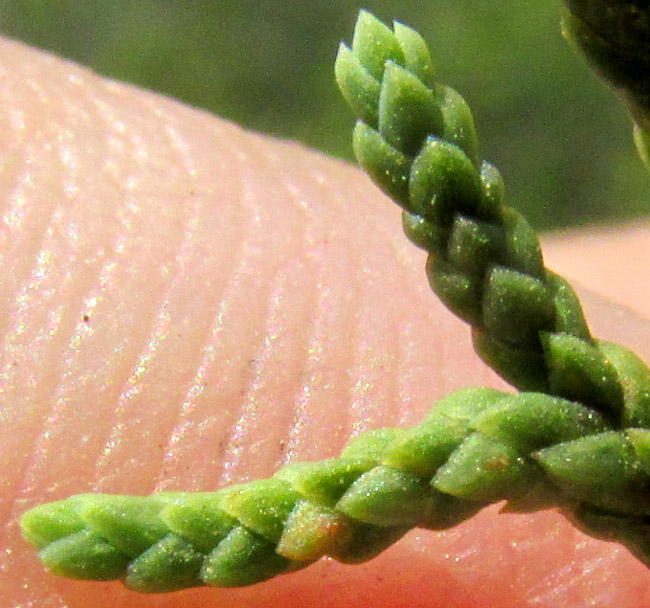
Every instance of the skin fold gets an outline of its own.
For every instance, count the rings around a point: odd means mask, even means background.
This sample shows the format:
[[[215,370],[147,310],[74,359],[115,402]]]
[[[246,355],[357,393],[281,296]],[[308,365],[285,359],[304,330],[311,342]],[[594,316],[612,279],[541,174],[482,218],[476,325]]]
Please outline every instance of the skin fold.
[[[0,606],[49,608],[121,608],[351,606],[486,608],[605,606],[642,607],[650,591],[650,573],[619,546],[584,537],[555,512],[502,516],[492,507],[459,527],[440,533],[414,531],[379,558],[354,568],[325,560],[302,571],[245,589],[197,589],[159,596],[137,595],[118,584],[68,581],[47,574],[18,532],[17,517],[32,505],[87,491],[145,494],[158,490],[213,490],[227,484],[267,476],[288,462],[333,457],[350,437],[373,427],[417,424],[434,401],[462,386],[505,386],[472,352],[467,328],[447,312],[427,288],[422,256],[401,233],[399,211],[356,169],[293,144],[267,139],[165,98],[100,78],[84,69],[9,41],[0,42],[0,340]],[[650,360],[649,300],[624,300],[649,257],[637,253],[650,245],[645,224],[628,230],[586,237],[568,234],[548,238],[548,264],[572,278],[598,265],[597,259],[620,260],[587,277],[586,286],[636,308],[637,314],[595,295],[583,295],[592,330],[600,337],[621,342]],[[633,234],[638,248],[630,252],[625,245]]]

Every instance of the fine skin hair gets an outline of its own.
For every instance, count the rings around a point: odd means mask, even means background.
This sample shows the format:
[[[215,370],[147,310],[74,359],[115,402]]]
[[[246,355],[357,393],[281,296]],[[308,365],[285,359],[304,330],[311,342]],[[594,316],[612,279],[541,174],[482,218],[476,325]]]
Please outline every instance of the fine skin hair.
[[[101,79],[84,69],[4,40],[0,54],[2,143],[0,259],[1,282],[0,479],[0,604],[57,608],[68,606],[160,607],[237,605],[243,607],[433,606],[484,607],[613,605],[632,608],[650,589],[650,574],[621,547],[585,537],[556,514],[499,515],[494,507],[455,529],[440,533],[412,533],[378,559],[354,568],[326,560],[300,572],[244,590],[201,589],[157,597],[138,596],[114,583],[83,583],[54,578],[42,570],[32,550],[21,540],[16,518],[32,505],[86,491],[146,494],[156,490],[212,490],[229,483],[267,476],[287,462],[334,456],[349,437],[369,428],[417,423],[435,400],[462,386],[505,387],[473,354],[464,325],[447,313],[427,288],[422,257],[401,234],[399,214],[357,169],[290,144],[269,140],[164,98]],[[621,262],[591,279],[590,287],[619,301],[627,295],[620,290],[644,273],[642,249],[650,243],[643,226],[585,238],[568,235],[548,239],[547,264],[567,276],[578,276],[601,255]],[[594,335],[623,343],[648,360],[650,356],[650,304],[631,301],[641,317],[603,299],[580,292]],[[638,244],[636,260],[620,248],[631,239]]]

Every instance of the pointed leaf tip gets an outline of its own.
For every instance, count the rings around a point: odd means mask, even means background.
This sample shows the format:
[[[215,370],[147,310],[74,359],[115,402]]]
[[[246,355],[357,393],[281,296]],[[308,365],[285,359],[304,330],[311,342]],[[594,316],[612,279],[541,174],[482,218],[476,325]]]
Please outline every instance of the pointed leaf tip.
[[[392,60],[401,65],[404,65],[404,56],[392,30],[370,12],[363,10],[359,13],[353,36],[352,51],[367,71],[375,78],[381,80],[387,60]]]

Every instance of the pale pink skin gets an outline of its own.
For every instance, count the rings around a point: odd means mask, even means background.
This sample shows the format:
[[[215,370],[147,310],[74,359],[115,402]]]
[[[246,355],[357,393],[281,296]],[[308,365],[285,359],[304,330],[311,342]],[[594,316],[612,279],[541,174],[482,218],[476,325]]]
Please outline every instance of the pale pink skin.
[[[650,573],[621,547],[585,537],[552,511],[531,515],[501,515],[492,507],[455,529],[440,533],[415,531],[374,561],[353,567],[326,560],[300,572],[242,590],[199,589],[149,597],[126,590],[121,584],[68,581],[43,572],[33,550],[21,539],[16,519],[30,506],[87,491],[146,494],[160,489],[213,490],[230,483],[269,475],[287,462],[335,456],[349,437],[374,427],[416,424],[436,400],[461,386],[505,386],[472,352],[467,328],[444,309],[427,288],[422,256],[401,234],[399,212],[356,168],[290,144],[266,139],[179,103],[102,79],[74,65],[5,40],[0,47],[0,286],[1,365],[0,386],[0,605],[20,608],[269,607],[413,607],[480,608],[615,606],[621,608],[648,606]],[[598,336],[622,341],[650,359],[650,326],[643,319],[601,299],[585,296],[586,309]],[[646,255],[633,268],[626,257],[608,271],[619,280],[648,272]],[[589,264],[596,249],[617,257],[615,242],[580,242],[577,252]],[[610,279],[604,274],[591,286],[607,294]],[[554,241],[557,252],[569,240]],[[639,312],[650,312],[647,298]]]

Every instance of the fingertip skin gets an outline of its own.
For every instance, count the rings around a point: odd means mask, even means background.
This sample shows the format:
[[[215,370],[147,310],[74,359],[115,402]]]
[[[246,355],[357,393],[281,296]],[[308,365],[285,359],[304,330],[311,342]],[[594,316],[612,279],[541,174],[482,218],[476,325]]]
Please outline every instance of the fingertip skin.
[[[274,428],[280,425],[276,422],[268,424],[268,419],[265,420],[265,407],[260,407],[262,403],[269,403],[259,398],[260,394],[254,391],[262,391],[262,396],[268,399],[272,392],[263,390],[266,388],[263,379],[268,377],[272,368],[263,366],[266,363],[275,355],[269,354],[272,349],[266,347],[275,342],[282,342],[278,339],[284,333],[277,330],[287,328],[276,320],[283,316],[271,307],[272,312],[275,311],[275,316],[272,313],[267,320],[268,322],[264,327],[271,339],[264,342],[264,346],[254,351],[256,357],[249,357],[248,368],[253,370],[250,377],[253,379],[242,383],[244,398],[239,394],[240,403],[243,403],[241,410],[230,413],[231,429],[234,429],[231,436],[229,431],[223,433],[226,436],[225,444],[226,456],[222,454],[216,457],[215,454],[218,454],[217,444],[221,444],[221,441],[214,441],[212,457],[199,454],[199,452],[190,450],[184,452],[178,446],[187,437],[187,429],[192,427],[192,422],[200,419],[208,428],[211,424],[218,426],[221,421],[221,413],[229,413],[224,405],[221,409],[217,408],[219,415],[210,417],[211,411],[213,414],[216,408],[212,402],[211,407],[206,407],[203,411],[204,415],[202,421],[200,416],[193,420],[197,410],[200,410],[200,399],[197,396],[206,391],[217,374],[211,376],[205,372],[209,365],[213,361],[215,343],[210,343],[208,348],[203,351],[199,348],[188,353],[170,352],[166,361],[164,359],[157,359],[164,364],[156,363],[153,366],[149,362],[152,360],[152,352],[154,361],[161,344],[170,344],[166,341],[170,334],[169,328],[175,326],[171,319],[175,321],[179,318],[176,316],[176,309],[168,303],[174,303],[169,294],[173,295],[174,289],[159,291],[154,299],[164,301],[164,306],[154,309],[156,313],[146,318],[155,319],[155,323],[150,323],[153,338],[148,339],[141,335],[140,350],[131,351],[131,357],[135,362],[131,362],[131,369],[135,371],[125,376],[120,386],[127,387],[115,393],[118,396],[114,401],[108,398],[109,410],[118,412],[118,418],[111,421],[110,432],[101,434],[100,449],[96,451],[102,453],[99,465],[91,476],[93,484],[111,488],[111,485],[127,484],[127,491],[149,490],[152,481],[148,480],[143,473],[150,472],[152,466],[162,468],[160,478],[163,480],[161,483],[168,483],[169,471],[165,467],[171,467],[172,472],[181,458],[174,458],[175,456],[185,456],[187,459],[184,462],[194,464],[194,471],[185,472],[185,477],[180,478],[200,487],[201,484],[195,482],[208,477],[214,478],[214,471],[210,466],[219,461],[220,458],[225,460],[225,470],[221,479],[231,483],[241,472],[246,470],[246,465],[252,462],[252,455],[248,461],[246,455],[242,455],[241,445],[255,445],[255,451],[261,450],[263,453],[266,446],[269,446],[274,442],[266,435],[258,435],[255,443],[248,441],[255,438],[255,432],[246,434],[245,421],[253,420],[253,424],[258,424],[258,427],[263,429],[272,433]],[[211,596],[212,601],[216,598],[236,598],[237,605],[259,605],[260,598],[271,598],[276,606],[291,605],[291,602],[301,599],[301,584],[304,588],[302,592],[303,601],[314,598],[317,585],[322,584],[328,593],[324,593],[315,600],[323,602],[323,605],[333,605],[330,600],[333,591],[338,591],[337,599],[331,601],[345,602],[343,605],[363,604],[364,598],[376,598],[377,571],[386,574],[386,582],[382,588],[384,592],[384,600],[396,599],[388,605],[399,606],[401,602],[403,605],[411,605],[422,597],[422,591],[431,591],[432,583],[428,576],[426,580],[418,579],[414,585],[403,584],[411,579],[408,578],[413,576],[414,561],[406,559],[402,563],[409,564],[402,576],[396,576],[395,565],[400,563],[400,558],[388,557],[387,560],[371,564],[367,569],[361,569],[358,574],[353,575],[345,574],[350,577],[345,587],[344,576],[338,579],[331,574],[345,572],[327,564],[318,564],[313,574],[308,574],[309,570],[305,571],[304,578],[301,578],[302,573],[295,574],[297,582],[272,584],[267,587],[261,587],[259,591],[242,592],[240,595],[230,595],[226,592],[218,596]],[[399,294],[408,296],[402,299],[409,304],[403,306],[404,311],[388,309],[384,316],[381,309],[381,299],[373,291],[370,295],[375,297],[367,297],[372,306],[366,304],[367,308],[360,307],[363,312],[354,318],[377,319],[377,323],[365,326],[361,331],[364,336],[370,336],[363,344],[363,347],[358,350],[376,357],[366,368],[352,365],[354,374],[356,377],[354,387],[345,395],[356,406],[352,426],[355,432],[368,425],[374,425],[379,417],[383,421],[386,420],[388,423],[396,419],[403,419],[415,414],[406,414],[396,407],[393,411],[386,413],[383,410],[391,407],[386,405],[402,399],[402,391],[425,398],[430,395],[432,376],[429,374],[426,379],[428,382],[422,382],[422,390],[407,391],[408,386],[400,385],[400,389],[392,394],[392,397],[385,397],[391,393],[386,389],[386,396],[376,392],[373,394],[374,384],[381,385],[381,378],[385,378],[386,370],[395,370],[397,378],[408,369],[410,372],[411,366],[404,363],[402,359],[390,359],[382,362],[381,357],[377,357],[376,344],[371,341],[373,336],[390,334],[390,325],[387,325],[384,317],[390,317],[393,314],[407,311],[410,314],[419,311],[425,316],[430,302],[418,295],[415,299],[408,297],[409,294]],[[283,191],[291,192],[296,197],[291,199],[294,202],[289,204],[289,211],[281,217],[284,220],[300,214],[302,212],[295,209],[308,209],[310,204],[313,204],[318,197],[313,199],[305,195],[309,193],[310,186],[316,189],[323,184],[323,173],[331,176],[324,180],[329,184],[338,183],[339,186],[325,194],[321,193],[318,195],[329,201],[343,201],[345,204],[336,213],[334,219],[344,219],[348,213],[346,205],[353,198],[363,198],[364,187],[358,186],[358,190],[355,190],[356,178],[350,178],[352,173],[347,173],[343,169],[340,175],[332,164],[332,174],[330,175],[330,166],[325,162],[321,166],[318,160],[307,155],[319,168],[312,174],[313,182],[300,182],[298,172],[294,170],[297,162],[304,169],[312,163],[307,162],[300,164],[303,158],[304,152],[295,153],[280,145],[269,144],[271,147],[267,149],[265,143],[242,135],[247,143],[238,151],[245,156],[248,154],[247,162],[255,164],[255,161],[264,161],[259,164],[271,168],[264,184],[280,199],[280,205]],[[522,582],[526,575],[509,586],[502,580],[495,585],[484,584],[498,576],[475,564],[460,567],[460,580],[466,579],[476,581],[476,572],[482,581],[477,585],[472,582],[452,582],[446,560],[449,560],[453,554],[458,556],[461,563],[465,555],[471,554],[463,551],[460,546],[454,544],[454,536],[438,537],[438,551],[418,551],[416,548],[409,556],[413,558],[415,555],[425,553],[424,562],[429,563],[429,566],[434,565],[425,570],[430,575],[434,572],[437,573],[435,587],[436,597],[445,603],[463,601],[457,597],[477,599],[483,605],[505,605],[519,601],[519,598],[524,597],[529,589],[543,577],[542,570],[543,570],[542,562],[538,562],[539,566],[535,572],[535,583]],[[226,537],[230,539],[223,549],[223,559],[219,560],[219,568],[214,564],[203,569],[199,575],[211,580],[233,585],[247,584],[252,581],[259,580],[257,577],[283,572],[289,567],[286,561],[278,559],[278,554],[269,551],[268,535],[275,536],[275,530],[261,530],[264,534],[252,532],[243,528],[237,528]],[[138,418],[146,418],[144,411],[138,407],[128,407],[134,405],[139,406],[147,402],[157,402],[162,399],[163,403],[172,404],[182,403],[181,414],[178,415],[178,409],[167,416],[174,421],[167,425],[167,450],[161,455],[162,450],[156,451],[155,449],[149,451],[151,459],[142,458],[140,462],[141,474],[133,473],[134,469],[138,469],[138,465],[134,464],[134,460],[137,462],[137,458],[133,458],[133,452],[128,451],[133,448],[123,448],[126,445],[132,445],[138,441],[154,446],[161,436],[155,437],[155,431],[152,433],[153,439],[147,434],[143,438],[141,430],[134,431],[131,436],[124,436],[123,429],[130,427],[125,423],[134,417],[135,412]],[[359,282],[366,286],[371,285],[380,277],[381,288],[377,293],[395,293],[399,284],[399,289],[408,291],[409,278],[408,272],[404,270],[414,260],[408,253],[405,258],[410,262],[401,266],[400,263],[393,267],[393,271],[386,271],[386,260],[390,257],[385,257],[376,254],[386,245],[386,239],[378,239],[376,247],[373,245],[372,235],[369,236],[364,232],[363,234],[367,239],[360,248],[364,251],[371,250],[374,255],[369,255],[368,259],[371,259],[371,263],[367,263],[365,258],[360,262],[363,270]],[[381,549],[401,536],[407,531],[397,526],[388,530],[387,533],[378,535],[371,528],[359,531],[356,539],[351,539],[348,548],[351,548],[346,560],[351,562],[371,556],[376,548]],[[311,310],[315,308],[314,301],[307,298],[301,300],[300,295],[286,290],[297,277],[304,279],[305,275],[314,275],[313,267],[296,274],[287,273],[288,278],[284,282],[271,283],[269,290],[274,296],[269,300],[277,305],[278,302],[290,301],[292,308],[303,306],[304,310]],[[185,113],[178,123],[174,123],[171,127],[166,118],[164,122],[168,128],[166,132],[174,143],[173,148],[184,169],[181,172],[185,180],[188,175],[195,177],[197,169],[192,161],[196,159],[192,154],[186,154],[184,145],[195,137],[199,137],[198,132],[200,129],[198,127],[191,137],[178,138],[178,133],[174,128],[189,119]],[[182,224],[185,238],[175,241],[180,243],[191,243],[191,245],[186,245],[182,252],[193,251],[195,247],[198,252],[204,254],[210,251],[210,231],[198,234],[195,231],[205,218],[201,215],[186,217]],[[169,589],[181,587],[196,580],[196,555],[188,547],[179,544],[173,545],[171,540],[168,542],[179,551],[178,568],[174,570],[175,573],[184,572],[177,582],[169,583]],[[431,343],[427,343],[428,349],[413,343],[413,337],[418,335],[412,329],[408,332],[409,340],[405,340],[404,334],[398,332],[404,331],[403,328],[393,334],[393,345],[396,342],[408,355],[402,355],[409,364],[419,359],[414,356],[419,355],[421,360],[436,356]],[[257,174],[255,178],[245,174],[239,181],[236,180],[243,194],[241,197],[232,199],[238,202],[256,200],[261,197],[263,190],[268,190],[268,188],[260,188],[259,191],[254,189],[255,180],[260,178]],[[266,273],[250,272],[250,260],[254,259],[254,247],[245,250],[250,255],[246,260],[246,263],[241,265],[241,272],[232,280],[232,285],[241,286],[241,279],[244,278],[244,283],[248,273],[252,276],[250,283],[259,285],[259,279],[262,278],[263,281]],[[154,590],[145,570],[133,569],[130,586],[142,591]],[[160,555],[164,555],[171,548],[165,544],[165,537],[155,544],[160,545],[160,554],[152,555],[149,564],[152,569],[159,570],[162,577],[165,576],[165,563],[159,560]],[[219,322],[212,327],[206,322],[203,334],[222,336],[224,327],[222,319],[233,306],[224,306],[220,312]],[[266,452],[266,458],[262,457],[267,463],[257,468],[251,466],[250,470],[254,475],[258,475],[264,468],[274,470],[279,460],[282,460],[284,456],[278,458],[277,453],[271,451]],[[294,423],[294,426],[299,429],[308,424],[307,420],[314,417],[306,414],[304,410],[291,411],[285,415]],[[300,432],[290,437],[291,452],[288,458],[293,458],[301,449],[302,453],[309,453],[309,448],[303,447],[306,442],[303,438],[300,444]],[[322,342],[315,344],[310,341],[308,332],[302,334],[303,340],[300,344],[303,345],[304,351],[311,353],[322,353],[329,349],[323,347]],[[176,285],[179,287],[178,292],[183,294],[187,299],[187,283],[179,279],[183,274],[181,271],[168,281],[161,281],[160,284],[167,287]],[[57,425],[63,414],[64,418],[67,407],[63,407],[68,402],[66,394],[57,402],[60,405],[48,419]],[[137,606],[139,601],[118,591],[111,591],[114,600],[111,605],[118,605],[121,600],[125,605]],[[248,556],[252,553],[260,554],[256,572],[247,571],[243,566],[243,557]],[[321,317],[317,321],[307,315],[303,319],[311,319],[310,322],[304,321],[295,325],[297,328],[307,325],[320,327],[321,335],[326,334],[328,326]],[[334,404],[329,406],[329,409],[324,408],[320,412],[316,409],[313,411],[316,416],[326,415],[329,410],[332,414],[331,418],[327,418],[334,429],[337,426],[331,421],[333,418],[340,418],[340,407],[338,409],[335,401]],[[59,601],[61,607],[65,601],[75,601],[75,593],[80,593],[65,586],[62,587],[63,591],[58,594],[54,601]],[[348,236],[359,234],[358,217],[368,217],[362,212],[374,208],[374,206],[364,207],[365,203],[362,202],[360,209],[362,211],[354,215],[357,221],[351,222]],[[181,260],[183,269],[193,268],[192,262],[195,260],[178,255],[178,249],[173,249],[166,261]],[[281,372],[291,367],[291,357],[286,355],[291,352],[291,347],[281,353],[276,370]],[[149,243],[149,239],[161,238],[157,233],[154,237],[145,230],[146,222],[140,227],[141,232],[136,231],[133,234],[140,237],[139,245]],[[476,545],[478,536],[484,524],[480,523],[488,520],[479,520],[468,537],[469,548]],[[296,383],[305,388],[304,356],[299,363],[296,363],[296,370],[294,373],[299,379]],[[185,360],[200,360],[200,365],[196,365],[185,372],[185,376],[174,375]],[[33,587],[31,590],[16,591],[14,597],[21,601],[29,600],[29,592],[33,597],[40,592]],[[170,397],[169,394],[164,394],[164,391],[156,392],[151,386],[158,384],[166,390],[171,388],[173,393],[173,387],[183,385],[187,390],[179,390]],[[23,488],[20,489],[23,494],[29,494],[30,499],[38,498],[39,491],[44,494],[42,481],[40,486],[32,486],[27,493]],[[508,530],[507,539],[503,538],[504,547],[509,547],[500,556],[513,551],[513,529]],[[268,266],[272,266],[272,261],[266,254],[273,249],[271,241],[262,242],[266,246],[267,250],[257,243],[257,248],[264,252],[265,261]],[[305,241],[313,245],[320,242],[318,238],[322,233],[306,231]],[[289,394],[292,396],[301,391],[280,391],[279,395],[270,398],[274,406]],[[255,215],[251,225],[257,222],[264,224],[266,232],[278,235],[269,227],[274,225],[266,222],[269,218],[260,219],[260,215]],[[481,378],[471,373],[470,368],[466,366],[459,375],[466,380],[470,376],[472,381],[477,380],[480,382]],[[483,189],[483,184],[479,188],[479,195],[477,204],[479,207],[489,198]],[[160,266],[163,277],[170,275],[170,265],[157,262],[154,267]],[[268,176],[283,173],[284,178],[276,189],[273,188],[274,180]],[[312,395],[311,385],[308,384],[306,390],[301,393],[303,399],[294,399],[303,406],[307,400],[304,397],[305,394]],[[437,339],[431,342],[435,342],[435,347],[445,343],[445,336],[441,336],[437,331],[432,332]],[[454,365],[450,363],[454,356],[444,353],[450,367],[458,367],[458,363],[463,361],[462,357],[457,357]],[[431,541],[429,539],[416,542],[413,539],[409,540],[405,547],[418,547],[418,542],[423,542],[422,547]],[[436,371],[436,378],[443,384],[452,377]],[[557,530],[567,530],[557,526],[557,522],[550,523],[551,534],[557,537]],[[289,248],[287,259],[300,259],[300,256],[296,256],[296,252],[301,250]],[[531,535],[539,540],[541,527],[531,526]],[[376,376],[364,376],[363,372],[369,369],[381,370]],[[198,597],[198,602],[205,602],[207,604],[210,600],[204,595],[197,596],[186,595],[187,598]],[[373,35],[381,38],[384,35],[383,30],[374,25],[368,27],[377,29]],[[161,167],[175,166],[169,162],[169,159],[158,159]],[[369,401],[376,401],[379,394],[379,403],[382,404],[370,411],[371,405],[368,405]],[[336,443],[336,431],[322,443]],[[147,378],[147,371],[158,364],[157,373]],[[68,555],[71,557],[71,566],[69,567],[74,570],[75,551],[71,550]],[[40,478],[31,470],[28,477],[31,483]],[[281,276],[284,269],[282,264],[276,264],[274,269]],[[114,470],[113,465],[121,463],[125,466],[123,471],[118,466],[117,473],[108,473]],[[44,438],[41,436],[39,445],[47,445],[51,437]],[[161,114],[172,111],[170,106],[163,104]],[[388,213],[380,217],[385,218],[387,227],[390,219],[396,219]],[[320,444],[318,449],[327,452],[332,446]],[[256,337],[261,331],[259,327],[253,332],[251,339],[254,342]],[[144,214],[147,219],[159,219],[155,212],[150,215]],[[530,569],[529,555],[526,559],[521,558],[521,565],[527,564]],[[252,306],[254,298],[245,298],[246,306]],[[284,158],[285,153],[291,162],[278,162],[278,158]],[[325,573],[325,583],[319,583],[319,574]],[[589,592],[584,590],[579,592],[582,596],[581,601],[585,601],[585,597]],[[265,200],[277,200],[266,191]],[[381,233],[384,220],[379,219],[377,225]],[[198,342],[205,345],[196,336],[186,342]],[[76,341],[71,341],[77,347],[81,335],[78,331]],[[309,222],[296,222],[304,231],[305,224],[309,225]],[[150,184],[155,183],[155,179],[150,175],[146,183]],[[329,237],[340,235],[337,231],[327,233]],[[406,553],[393,553],[391,555],[403,556],[409,555],[408,551]],[[177,220],[173,215],[169,219],[172,226]],[[212,162],[219,154],[208,154]],[[250,231],[255,237],[264,237],[258,232]],[[322,418],[314,426],[324,427]],[[391,274],[399,275],[393,285]],[[105,265],[106,272],[110,274],[111,264]],[[357,336],[360,328],[354,324],[348,326],[356,329]],[[65,493],[65,487],[59,486],[56,490]],[[565,534],[569,540],[577,538],[571,535],[572,533]],[[280,445],[284,445],[286,449],[286,439],[280,439]],[[233,142],[224,145],[223,150],[225,152]],[[211,263],[219,256],[208,256]],[[213,298],[212,304],[225,301]],[[63,378],[71,377],[69,368]],[[339,436],[349,434],[338,429]],[[422,367],[430,369],[430,360],[427,360],[427,365]],[[366,381],[356,382],[358,377],[361,376]],[[41,593],[43,593],[49,583],[41,587]],[[445,552],[445,547],[455,549],[450,552]],[[364,395],[372,394],[372,399],[364,398]],[[322,281],[314,281],[319,284],[319,289],[322,289]],[[260,148],[266,151],[256,156]],[[275,413],[277,411],[275,407],[267,408]],[[291,244],[291,239],[286,239],[285,244]],[[142,278],[142,267],[137,275]],[[493,522],[488,527],[498,528]],[[420,414],[426,406],[420,405]],[[574,541],[567,545],[573,547],[576,544]],[[388,241],[401,251],[393,241]],[[492,377],[489,382],[496,383],[496,380]],[[141,400],[140,395],[146,395],[146,399]],[[90,302],[93,300],[91,297],[83,301]],[[337,352],[345,354],[345,348]],[[254,454],[256,460],[260,460],[257,453]],[[622,593],[620,587],[614,593]],[[159,421],[165,418],[164,415],[158,417]],[[206,271],[204,277],[212,276]],[[543,523],[544,516],[537,520]],[[169,605],[173,605],[174,600],[169,600]],[[417,294],[421,293],[416,289],[412,292]],[[143,375],[146,378],[146,382],[141,381]],[[157,260],[158,252],[152,257]],[[90,315],[82,315],[82,320]],[[191,323],[186,323],[186,327],[191,327]],[[189,453],[195,458],[187,458]],[[138,181],[127,182],[132,185]],[[191,314],[184,317],[192,319]],[[188,380],[189,377],[196,378],[196,380]],[[103,547],[97,549],[98,555]],[[124,314],[127,307],[120,311]],[[180,353],[190,356],[178,356]],[[85,542],[93,539],[81,539]],[[490,570],[494,570],[492,561]],[[462,537],[463,531],[457,533]],[[164,238],[159,242],[166,243]],[[355,293],[349,288],[346,291]],[[398,315],[399,320],[405,318]],[[474,159],[468,157],[471,163]],[[218,404],[223,406],[223,400]],[[196,465],[196,462],[201,462],[201,465]],[[368,61],[375,61],[372,57]],[[327,306],[323,304],[323,311]],[[197,319],[201,318],[201,315],[197,315]],[[206,377],[209,377],[210,381],[206,381]],[[447,545],[445,545],[445,538],[447,538]],[[508,562],[512,568],[512,561]],[[587,598],[587,602],[594,598]],[[205,445],[204,439],[200,442]],[[616,562],[625,565],[625,562]],[[468,573],[473,573],[471,576],[467,576]],[[206,427],[201,427],[202,432]],[[429,312],[429,320],[432,320]],[[304,343],[309,345],[305,348]],[[552,593],[553,589],[547,590]],[[295,343],[292,348],[295,350]],[[620,602],[617,605],[624,605]],[[343,289],[341,292],[345,296]],[[535,591],[539,594],[543,592]],[[557,543],[553,546],[558,547]],[[344,366],[344,369],[350,369]],[[201,460],[196,457],[200,456]],[[127,546],[125,549],[130,550]],[[300,196],[296,195],[299,192]]]

